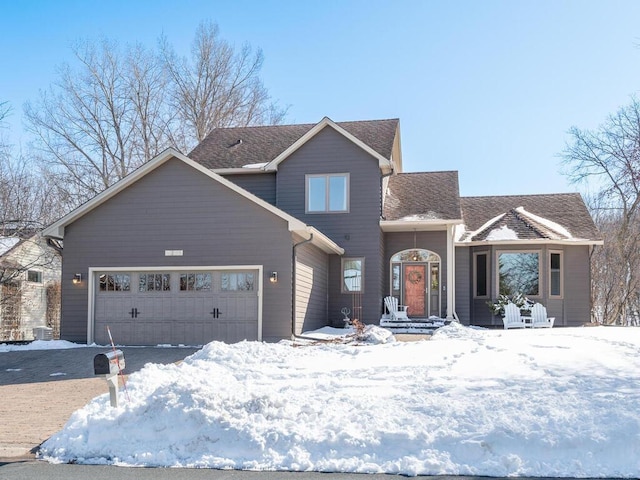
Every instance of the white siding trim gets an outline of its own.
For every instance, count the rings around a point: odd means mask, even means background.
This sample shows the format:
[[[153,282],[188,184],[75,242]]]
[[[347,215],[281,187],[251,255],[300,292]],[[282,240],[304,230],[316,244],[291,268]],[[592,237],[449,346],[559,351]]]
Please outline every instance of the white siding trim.
[[[258,330],[257,335],[258,341],[262,341],[263,319],[263,265],[237,265],[215,266],[187,266],[131,266],[109,267],[89,267],[88,272],[88,280],[87,284],[88,290],[87,333],[87,345],[94,344],[95,306],[95,298],[96,294],[95,275],[98,272],[123,271],[138,272],[142,271],[146,272],[163,271],[198,271],[239,270],[258,270],[258,287],[257,291],[258,303]]]

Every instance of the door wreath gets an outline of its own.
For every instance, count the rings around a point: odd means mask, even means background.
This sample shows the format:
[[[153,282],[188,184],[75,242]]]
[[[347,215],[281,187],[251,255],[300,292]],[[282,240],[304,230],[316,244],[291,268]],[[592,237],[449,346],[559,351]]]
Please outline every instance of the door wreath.
[[[408,280],[413,284],[417,284],[421,282],[423,278],[423,275],[418,271],[413,271],[409,272],[408,276]]]

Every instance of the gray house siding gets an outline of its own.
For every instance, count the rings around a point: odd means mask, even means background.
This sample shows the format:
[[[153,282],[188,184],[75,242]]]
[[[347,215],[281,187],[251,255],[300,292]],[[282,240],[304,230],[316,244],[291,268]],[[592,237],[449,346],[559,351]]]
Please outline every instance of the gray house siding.
[[[276,177],[275,173],[263,173],[259,174],[239,174],[225,175],[225,178],[229,180],[265,201],[273,205],[276,205]]]
[[[441,260],[440,283],[440,311],[442,316],[446,316],[446,288],[450,288],[446,283],[448,266],[446,265],[447,253],[446,246],[447,242],[446,231],[427,231],[423,232],[389,232],[385,234],[386,253],[385,254],[385,267],[386,271],[385,280],[385,295],[388,295],[391,289],[390,282],[390,261],[392,256],[401,251],[414,248],[429,250],[439,255]]]
[[[466,247],[455,247],[455,308],[458,318],[463,325],[469,325],[471,318],[471,294],[473,286],[470,267],[471,269],[470,249]]]
[[[278,166],[277,185],[277,206],[306,223],[315,227],[333,240],[345,250],[343,258],[364,258],[364,294],[355,296],[341,293],[341,257],[331,255],[329,270],[329,301],[328,309],[329,321],[337,326],[342,324],[340,311],[344,306],[352,309],[352,318],[357,317],[367,323],[378,323],[382,294],[380,287],[384,275],[381,268],[380,255],[383,239],[379,225],[381,206],[380,168],[377,160],[330,127],[326,127]],[[348,173],[350,178],[349,193],[349,213],[311,214],[305,213],[305,180],[307,174],[326,174],[331,173]],[[353,312],[361,304],[363,312]]]
[[[263,317],[262,334],[264,340],[284,338],[290,335],[291,302],[292,238],[285,221],[178,160],[172,159],[157,168],[118,194],[66,227],[65,235],[62,289],[62,339],[85,343],[87,332],[88,302],[87,281],[75,286],[71,281],[75,273],[81,273],[86,280],[89,267],[147,267],[263,265]],[[278,271],[279,281],[273,284],[268,281],[270,271]],[[183,250],[183,256],[165,256],[165,250]]]
[[[580,326],[591,321],[591,303],[590,292],[591,278],[590,271],[589,246],[567,246],[564,250],[564,307],[564,325],[571,326]],[[549,309],[549,316],[558,315],[554,309]]]
[[[313,245],[306,243],[296,248],[296,274],[295,303],[296,326],[295,330],[296,334],[317,329],[327,325],[328,268],[328,255]],[[301,242],[302,238],[296,238],[296,242]]]
[[[590,287],[589,246],[547,245],[521,244],[523,245],[492,245],[471,247],[467,263],[470,274],[470,285],[468,289],[471,293],[470,301],[471,311],[471,324],[483,326],[502,326],[502,321],[500,317],[492,314],[487,305],[487,300],[494,300],[498,297],[497,284],[497,252],[512,251],[525,251],[538,252],[541,257],[539,276],[539,295],[528,297],[533,301],[546,305],[548,316],[555,317],[555,326],[579,326],[590,321]],[[489,256],[490,274],[488,298],[473,298],[473,276],[475,272],[473,264],[473,252],[487,252]],[[554,297],[550,295],[549,277],[550,273],[549,256],[551,252],[561,252],[563,256],[562,275],[564,291],[562,297]]]

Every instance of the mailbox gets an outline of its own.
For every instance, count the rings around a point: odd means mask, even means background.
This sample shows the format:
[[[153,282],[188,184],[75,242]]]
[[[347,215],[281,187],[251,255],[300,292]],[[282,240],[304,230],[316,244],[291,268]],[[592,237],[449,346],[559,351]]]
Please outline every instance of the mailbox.
[[[116,375],[125,368],[125,360],[123,352],[120,350],[115,350],[99,354],[94,357],[94,375]]]

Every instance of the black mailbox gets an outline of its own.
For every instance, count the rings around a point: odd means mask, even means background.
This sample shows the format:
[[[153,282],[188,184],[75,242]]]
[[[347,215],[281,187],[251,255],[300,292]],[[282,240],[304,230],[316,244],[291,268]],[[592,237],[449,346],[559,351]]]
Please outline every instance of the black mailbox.
[[[120,350],[115,350],[99,354],[94,357],[94,375],[114,375],[125,369],[125,361],[123,352]]]

